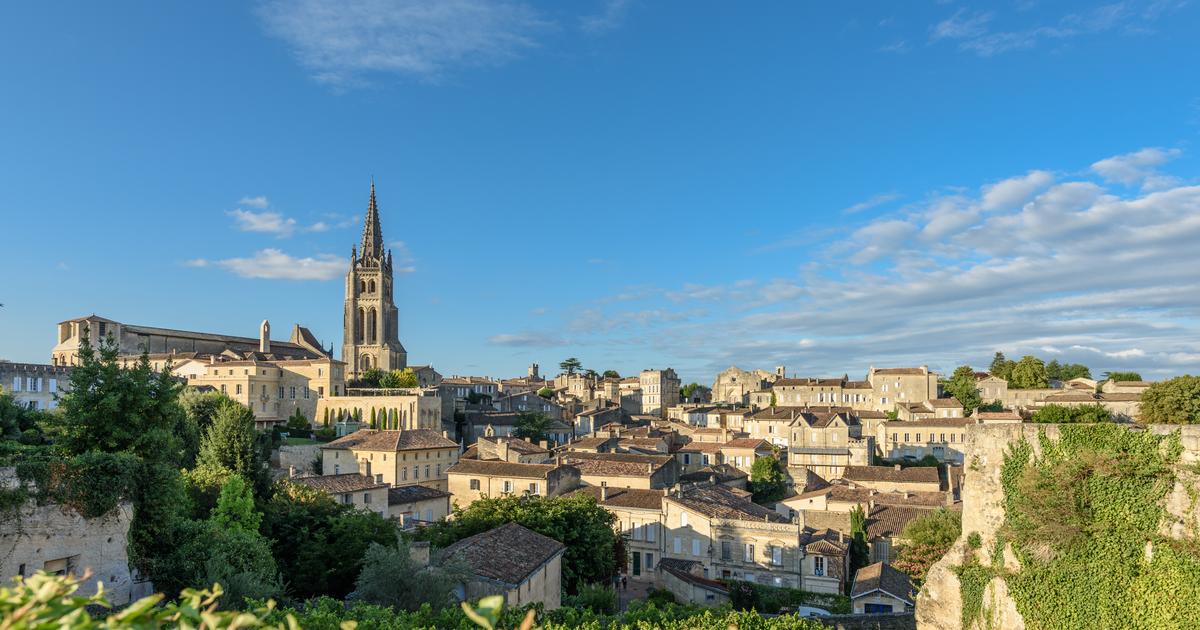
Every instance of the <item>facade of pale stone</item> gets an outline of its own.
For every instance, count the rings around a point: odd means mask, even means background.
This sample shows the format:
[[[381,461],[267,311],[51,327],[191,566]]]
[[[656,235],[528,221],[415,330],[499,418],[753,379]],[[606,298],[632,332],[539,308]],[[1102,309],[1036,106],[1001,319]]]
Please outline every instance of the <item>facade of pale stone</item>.
[[[362,236],[361,249],[352,250],[345,286],[344,331],[342,358],[347,364],[353,378],[370,369],[389,371],[406,367],[408,354],[398,338],[398,312],[393,299],[394,280],[392,253],[385,249],[373,182]]]
[[[679,404],[681,381],[673,369],[668,368],[661,370],[643,370],[639,376],[639,382],[641,394],[641,414],[663,415],[667,408]]]
[[[376,421],[376,427],[382,429],[424,429],[442,431],[443,407],[435,389],[413,389],[405,393],[377,396],[337,396],[318,399],[312,422],[322,426],[327,412],[331,424],[341,417],[357,417],[363,426],[370,427],[373,411]]]
[[[30,409],[41,410],[48,410],[56,408],[58,404],[57,396],[69,388],[70,366],[20,363],[0,361],[0,390],[11,394],[17,403]]]
[[[924,366],[915,368],[880,368],[870,367],[866,380],[871,385],[877,410],[892,411],[897,403],[919,403],[938,397],[938,374]]]
[[[748,371],[732,366],[717,375],[711,391],[712,402],[740,405],[748,404],[750,393],[767,389],[778,379],[783,378],[784,374],[783,366],[777,367],[774,373],[761,370]]]

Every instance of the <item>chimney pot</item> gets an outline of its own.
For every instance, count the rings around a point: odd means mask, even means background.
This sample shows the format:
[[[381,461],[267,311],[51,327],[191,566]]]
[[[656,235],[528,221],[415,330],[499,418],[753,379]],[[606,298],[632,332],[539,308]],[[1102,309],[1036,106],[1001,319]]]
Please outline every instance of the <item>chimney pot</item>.
[[[607,501],[608,495],[608,487],[605,485],[601,485],[600,498],[601,502]]]
[[[900,464],[895,464],[894,466],[894,470],[899,471],[900,471],[902,467],[901,466]]]

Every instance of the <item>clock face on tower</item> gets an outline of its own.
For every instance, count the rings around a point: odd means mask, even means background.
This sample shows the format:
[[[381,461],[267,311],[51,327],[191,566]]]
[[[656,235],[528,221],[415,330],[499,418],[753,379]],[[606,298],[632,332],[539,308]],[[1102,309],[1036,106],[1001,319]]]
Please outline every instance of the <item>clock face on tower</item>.
[[[344,338],[342,360],[346,363],[350,378],[356,378],[367,370],[376,369],[387,371],[404,368],[407,364],[406,352],[398,337],[398,312],[393,301],[393,276],[391,252],[384,247],[379,210],[376,202],[375,185],[372,181],[368,207],[364,223],[361,245],[353,249],[346,281],[344,320]]]

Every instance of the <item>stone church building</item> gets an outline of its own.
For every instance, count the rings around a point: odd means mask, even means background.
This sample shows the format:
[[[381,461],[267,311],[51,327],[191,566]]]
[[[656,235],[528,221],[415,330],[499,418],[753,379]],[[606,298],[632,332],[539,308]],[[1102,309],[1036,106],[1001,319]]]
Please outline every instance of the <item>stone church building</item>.
[[[351,378],[373,368],[388,371],[407,367],[407,354],[398,337],[398,312],[393,300],[393,262],[391,250],[385,250],[374,186],[372,182],[368,208],[362,236],[361,249],[352,249],[351,266],[346,278],[346,292],[344,312],[344,338],[342,360],[348,365]]]

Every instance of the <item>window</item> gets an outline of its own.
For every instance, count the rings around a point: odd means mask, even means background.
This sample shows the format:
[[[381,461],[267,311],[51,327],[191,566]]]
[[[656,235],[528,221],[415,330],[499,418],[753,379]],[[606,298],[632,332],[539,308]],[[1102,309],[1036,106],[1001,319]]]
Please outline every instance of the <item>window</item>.
[[[729,541],[721,541],[721,559],[725,561],[730,561],[732,558],[732,543]]]
[[[754,561],[754,544],[744,544],[744,561],[749,563]],[[752,581],[748,576],[746,581]]]
[[[235,387],[235,394],[239,395],[242,394],[242,385],[240,384],[236,384]]]
[[[909,433],[905,433],[904,436],[904,442],[909,442]]]
[[[371,502],[370,498],[371,500],[370,494],[369,492],[364,492],[363,495],[363,503],[366,504],[370,504]]]
[[[318,397],[323,397],[324,395],[324,389],[323,385],[318,387],[318,391],[317,393]]]
[[[221,384],[220,386],[222,395],[223,394],[227,394],[227,388],[226,384]]]
[[[406,481],[408,476],[406,467],[401,468],[401,480]],[[477,489],[478,480],[471,480],[472,484],[472,489]]]
[[[688,526],[688,512],[680,512],[680,527],[684,527]]]
[[[940,436],[940,440],[938,441],[945,442],[946,440],[946,438],[944,433],[941,433]]]
[[[783,564],[782,555],[783,547],[773,546],[771,549],[772,564],[776,566],[780,566]]]
[[[13,385],[12,392],[18,392],[22,391],[21,385],[22,381],[21,377],[17,376],[13,376]]]
[[[309,399],[310,397],[310,390],[308,386],[304,386],[303,389],[303,398],[305,399]]]
[[[420,479],[419,470],[419,466],[414,465],[413,468],[413,479],[416,480]]]
[[[893,612],[892,604],[864,603],[864,614],[888,614]]]
[[[645,569],[649,570],[653,569],[654,565],[654,554],[648,552],[644,554],[645,560]]]
[[[296,400],[296,387],[291,385],[290,390],[290,399],[294,400],[295,398]]]
[[[284,398],[285,393],[285,389],[283,386],[279,386],[278,391],[278,396],[280,399]]]
[[[507,493],[511,493],[513,486],[511,480],[505,480],[503,483],[503,492]]]
[[[539,485],[537,482],[529,483],[529,492],[536,495],[539,491]]]
[[[691,548],[692,546],[691,552],[693,556],[700,556],[701,542],[699,538],[693,538]]]
[[[821,556],[813,556],[813,564],[814,570],[813,572],[815,576],[825,576],[825,558]]]
[[[916,442],[921,442],[921,433],[916,433],[915,436],[916,438]]]
[[[430,465],[426,463],[424,472],[425,474],[425,478],[428,479],[431,477],[430,472]]]
[[[657,523],[651,523],[646,526],[646,538],[647,542],[655,542],[658,525]]]
[[[472,490],[476,490],[476,491],[480,489],[480,479],[469,479],[469,489]]]
[[[953,443],[955,442],[955,434],[951,433],[950,436],[950,442]]]
[[[682,544],[682,539],[679,537],[674,537],[673,546],[673,550],[675,554],[681,554]]]
[[[353,503],[352,502],[352,495],[348,494],[343,494],[342,497],[343,503],[348,505]]]

